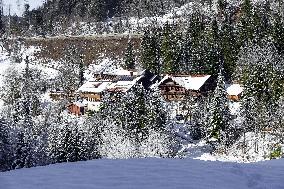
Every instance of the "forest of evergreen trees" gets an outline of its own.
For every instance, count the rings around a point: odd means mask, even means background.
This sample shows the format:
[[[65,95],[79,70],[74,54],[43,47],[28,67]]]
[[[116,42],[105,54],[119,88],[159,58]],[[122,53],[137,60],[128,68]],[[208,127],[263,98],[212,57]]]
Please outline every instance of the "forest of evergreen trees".
[[[73,75],[60,75],[52,81],[46,79],[39,70],[29,68],[29,62],[27,59],[25,69],[21,72],[11,68],[7,74],[1,94],[1,98],[4,102],[3,112],[1,112],[0,133],[0,171],[37,166],[46,165],[56,163],[80,161],[101,158],[122,158],[155,157],[175,157],[178,149],[178,143],[170,132],[166,127],[169,122],[166,110],[163,106],[163,102],[159,93],[147,91],[142,87],[138,85],[126,94],[120,94],[110,97],[106,95],[102,103],[100,112],[90,112],[89,116],[84,118],[74,118],[66,113],[66,108],[69,103],[67,99],[57,102],[51,102],[44,105],[40,98],[49,88],[55,86],[59,87],[62,80],[67,81],[75,76]],[[72,90],[73,82],[65,82],[65,90]],[[72,73],[80,73],[78,68],[73,69],[64,67],[63,69]],[[79,74],[76,81],[79,87]]]
[[[162,27],[155,27],[146,29],[142,38],[141,51],[141,64],[146,68],[157,74],[166,73],[206,74],[217,75],[221,63],[224,68],[224,72],[226,81],[240,80],[239,74],[235,74],[241,49],[246,48],[249,46],[258,45],[264,47],[268,43],[274,47],[275,52],[281,59],[284,54],[283,48],[284,42],[283,34],[284,30],[283,18],[281,12],[272,10],[268,1],[264,4],[254,7],[250,0],[244,0],[240,9],[241,11],[239,15],[232,14],[229,4],[219,1],[218,11],[218,15],[212,18],[206,17],[197,8],[188,19],[188,27],[180,29],[178,24],[173,25],[167,24]]]

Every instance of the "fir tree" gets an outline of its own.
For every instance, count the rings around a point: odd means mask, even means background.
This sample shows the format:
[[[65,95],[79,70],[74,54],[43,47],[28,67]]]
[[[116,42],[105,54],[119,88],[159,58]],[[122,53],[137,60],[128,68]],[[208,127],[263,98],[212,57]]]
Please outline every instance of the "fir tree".
[[[0,172],[2,171],[6,171],[10,169],[11,169],[11,163],[12,159],[11,155],[11,148],[12,146],[9,138],[9,134],[11,131],[8,126],[7,123],[3,122],[5,121],[1,119],[0,122]]]
[[[235,71],[236,64],[238,51],[239,50],[237,45],[236,35],[234,29],[233,23],[229,15],[226,13],[224,22],[222,24],[220,34],[220,38],[221,38],[220,42],[220,46],[221,52],[224,57],[224,65],[225,79],[226,81],[230,81],[233,80],[233,75]]]
[[[79,81],[80,79],[79,85],[82,86],[84,82],[84,74],[85,68],[84,64],[83,55],[80,56],[79,71]]]
[[[128,70],[134,70],[135,68],[135,59],[133,51],[133,46],[131,42],[132,41],[128,41],[128,45],[125,53],[125,59],[123,67]]]
[[[190,58],[191,66],[191,71],[190,69],[191,74],[205,74],[204,72],[204,68],[206,68],[207,64],[202,60],[207,60],[205,56],[204,58],[205,53],[207,57],[207,54],[206,49],[208,46],[208,39],[203,39],[206,37],[205,30],[205,24],[204,22],[200,11],[195,11],[192,15],[190,19],[190,25],[189,29],[191,40],[192,45],[191,46],[191,54]]]
[[[29,137],[29,133],[26,132],[25,129],[21,129],[17,134],[16,143],[14,147],[14,156],[13,158],[14,160],[13,164],[13,168],[17,169],[22,168],[29,168],[34,166],[34,162],[32,149],[31,144],[32,142]]]
[[[209,112],[210,116],[209,121],[209,137],[213,137],[213,138],[217,139],[218,142],[227,147],[230,143],[230,134],[231,136],[230,129],[230,113],[228,105],[228,100],[226,91],[225,86],[225,81],[222,70],[222,66],[221,68],[218,75],[217,82],[217,86],[210,101],[210,108]]]
[[[251,0],[244,0],[242,1],[241,10],[242,12],[239,25],[239,33],[240,31],[239,38],[240,46],[245,45],[243,44],[248,43],[248,41],[253,39],[254,36],[252,35],[254,34],[253,29],[253,23],[254,25],[253,16],[253,6]]]
[[[156,74],[159,74],[160,72],[160,59],[159,32],[155,28],[152,32],[150,29],[146,29],[144,33],[141,44],[141,62],[144,69],[147,69],[152,72]]]
[[[283,37],[284,29],[284,20],[282,19],[281,18],[279,14],[278,14],[275,16],[275,20],[273,28],[273,36],[275,47],[277,48],[278,52],[282,54],[283,56],[284,52],[284,35]]]
[[[1,6],[0,15],[0,34],[1,38],[4,33],[5,31],[5,26],[3,22],[3,14],[2,9],[3,11],[2,6],[4,5],[0,5]]]
[[[177,51],[178,49],[177,50],[178,45],[177,44],[177,40],[176,35],[178,34],[173,34],[173,30],[175,30],[168,24],[165,25],[164,29],[161,44],[161,55],[163,66],[163,72],[166,73],[170,73],[168,74],[174,73],[178,71],[178,65],[176,61],[177,60],[179,55]]]
[[[192,45],[190,37],[190,33],[187,31],[183,37],[182,43],[181,54],[181,60],[180,71],[183,73],[190,73],[191,67],[191,45]]]

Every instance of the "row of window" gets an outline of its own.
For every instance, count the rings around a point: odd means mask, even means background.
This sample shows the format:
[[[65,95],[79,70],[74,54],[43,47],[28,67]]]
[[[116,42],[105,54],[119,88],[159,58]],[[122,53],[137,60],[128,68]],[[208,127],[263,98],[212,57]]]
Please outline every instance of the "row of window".
[[[166,87],[161,87],[162,90],[167,91],[176,91],[185,92],[185,88],[180,87],[168,86]]]

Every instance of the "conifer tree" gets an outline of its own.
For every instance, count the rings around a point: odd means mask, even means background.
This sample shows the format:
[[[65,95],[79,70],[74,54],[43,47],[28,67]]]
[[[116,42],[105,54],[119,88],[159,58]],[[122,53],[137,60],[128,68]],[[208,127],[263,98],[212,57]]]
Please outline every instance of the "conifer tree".
[[[156,28],[151,31],[150,29],[146,29],[143,36],[141,44],[141,62],[144,69],[148,69],[150,71],[156,74],[159,74],[160,72],[160,49],[159,42],[160,44],[159,37],[159,33]]]
[[[70,127],[69,126],[68,122],[63,122],[61,128],[60,127],[60,132],[58,136],[58,144],[56,154],[54,155],[56,159],[56,162],[67,162],[71,160],[70,157],[69,159],[72,149],[72,132]]]
[[[57,76],[55,85],[56,89],[59,89],[63,91],[67,96],[67,100],[72,100],[72,96],[74,92],[75,91],[79,88],[80,84],[82,81],[83,72],[84,68],[83,66],[82,57],[78,56],[80,54],[77,48],[73,45],[65,51],[65,57],[60,60],[60,65],[58,70],[59,72],[58,76]]]
[[[203,20],[201,12],[197,10],[197,11],[194,12],[190,18],[190,25],[189,29],[191,40],[192,45],[191,46],[191,54],[190,58],[191,66],[191,74],[205,74],[204,72],[204,68],[206,68],[208,64],[205,64],[203,60],[207,60],[205,56],[204,58],[205,53],[207,57],[207,54],[206,49],[208,46],[208,39],[203,39],[206,37],[205,30],[205,24]]]
[[[1,38],[4,33],[5,31],[5,26],[3,22],[3,17],[2,6],[4,5],[0,5],[1,10],[0,11],[0,34]]]
[[[275,47],[277,48],[278,52],[282,54],[283,56],[284,52],[284,35],[283,37],[284,29],[284,21],[278,13],[275,17],[275,20],[273,28],[273,36]]]
[[[32,84],[32,73],[30,70],[28,56],[26,59],[26,66],[23,75],[23,81],[21,92],[21,97],[17,103],[18,114],[18,118],[15,123],[14,123],[19,130],[17,134],[17,145],[15,146],[14,153],[15,159],[14,164],[14,168],[32,167],[35,163],[34,154],[35,143],[34,141],[36,134],[34,131],[34,125],[33,116],[38,115],[39,107],[40,102],[36,93],[36,91],[33,91]]]
[[[21,79],[22,79],[20,74],[17,69],[12,68],[8,68],[6,71],[5,76],[3,82],[1,93],[1,98],[4,102],[4,104],[5,106],[10,105],[14,105],[18,100],[21,96]]]
[[[145,108],[146,110],[147,124],[149,128],[155,129],[158,131],[162,131],[165,129],[167,120],[167,114],[164,107],[163,106],[164,101],[161,96],[160,91],[156,90],[152,91],[148,91],[146,95],[146,104]]]
[[[254,36],[252,35],[254,34],[253,29],[253,23],[254,25],[253,18],[253,6],[251,0],[243,0],[242,2],[241,9],[242,13],[240,18],[239,29],[240,35],[239,33],[239,38],[240,46],[245,45],[243,44],[248,43],[248,41],[253,39]]]
[[[217,86],[210,101],[210,105],[209,114],[210,114],[209,121],[209,137],[213,137],[213,138],[217,139],[218,142],[224,145],[228,146],[230,141],[230,113],[228,105],[228,100],[226,91],[225,86],[225,80],[223,75],[223,71],[222,66],[221,68],[218,75],[217,82]]]
[[[14,147],[14,155],[13,160],[14,158],[13,167],[13,168],[17,169],[22,168],[29,168],[34,166],[33,152],[32,145],[32,141],[30,135],[31,134],[27,132],[26,133],[27,129],[20,129],[16,136],[16,144]]]
[[[132,41],[128,41],[127,49],[126,50],[125,55],[124,66],[123,64],[124,69],[130,70],[134,70],[135,68],[135,59],[133,51],[133,46],[131,42]]]
[[[217,2],[218,14],[221,15],[225,13],[227,8],[228,4],[227,0],[218,0]]]
[[[235,31],[231,17],[226,13],[224,22],[222,24],[220,34],[220,39],[221,37],[220,44],[220,48],[221,52],[224,57],[224,64],[225,80],[227,81],[231,81],[236,67],[237,56],[239,49],[238,49]]]
[[[0,121],[0,172],[2,171],[6,171],[10,169],[11,169],[12,154],[11,153],[11,143],[9,138],[9,134],[11,131],[8,126],[7,123],[6,124],[2,118]]]
[[[103,125],[102,123],[104,119],[101,117],[101,113],[95,113],[95,114],[89,117],[88,118],[85,123],[84,128],[85,126],[84,132],[85,132],[84,136],[85,136],[84,142],[86,150],[86,155],[85,155],[87,159],[97,159],[101,157],[101,155],[99,149],[100,145],[102,145],[101,134],[102,136]]]
[[[80,55],[79,71],[79,81],[80,79],[79,85],[82,86],[84,82],[84,76],[85,68],[83,60],[83,55]]]
[[[165,25],[163,29],[164,29],[161,44],[161,55],[163,66],[163,72],[166,73],[170,73],[168,74],[174,73],[178,71],[178,65],[176,61],[174,60],[177,60],[179,55],[177,51],[177,47],[176,34],[174,34],[172,26],[171,26],[168,24]]]
[[[68,161],[73,162],[85,160],[87,160],[86,155],[86,148],[85,148],[83,139],[84,135],[82,133],[81,129],[79,129],[78,124],[77,122],[73,123],[72,124],[72,128],[71,132],[72,138],[69,145],[70,145],[70,152],[68,155]]]
[[[183,73],[190,73],[191,67],[192,67],[191,62],[191,45],[192,45],[190,37],[190,33],[187,31],[183,37],[181,51],[181,60],[180,71]]]
[[[275,102],[281,95],[283,93],[281,85],[283,67],[283,63],[276,49],[270,41],[264,40],[259,44],[251,43],[246,47],[241,50],[240,55],[241,55],[238,62],[239,70],[237,71],[241,71],[243,83],[249,94],[257,99],[257,101],[269,102],[273,101]]]
[[[211,28],[209,29],[208,40],[207,49],[205,46],[205,50],[203,56],[204,57],[206,57],[203,60],[206,65],[205,64],[204,72],[211,75],[216,76],[218,75],[218,68],[221,66],[217,63],[220,61],[218,61],[220,57],[220,44],[219,27],[216,18],[214,18],[211,24]]]

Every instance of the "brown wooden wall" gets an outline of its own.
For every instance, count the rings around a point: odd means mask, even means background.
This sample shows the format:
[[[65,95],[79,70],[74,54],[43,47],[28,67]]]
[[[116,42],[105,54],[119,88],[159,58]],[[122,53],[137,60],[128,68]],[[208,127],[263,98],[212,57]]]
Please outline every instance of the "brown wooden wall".
[[[80,97],[89,101],[97,101],[95,102],[101,101],[102,97],[103,96],[99,93],[82,93],[81,92]]]
[[[79,116],[84,115],[85,109],[84,107],[80,107],[75,104],[70,104],[68,107],[69,112],[72,114]]]

